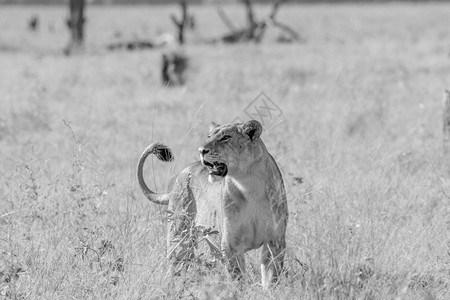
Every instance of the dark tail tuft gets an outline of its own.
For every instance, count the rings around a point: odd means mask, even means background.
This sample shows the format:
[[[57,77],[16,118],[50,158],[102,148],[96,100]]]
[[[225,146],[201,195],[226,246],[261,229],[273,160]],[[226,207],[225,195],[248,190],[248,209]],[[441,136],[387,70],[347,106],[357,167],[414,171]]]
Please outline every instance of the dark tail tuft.
[[[158,144],[154,146],[153,150],[153,154],[157,156],[158,158],[159,159],[163,161],[168,162],[172,161],[174,158],[174,157],[171,151],[166,145],[162,144]]]

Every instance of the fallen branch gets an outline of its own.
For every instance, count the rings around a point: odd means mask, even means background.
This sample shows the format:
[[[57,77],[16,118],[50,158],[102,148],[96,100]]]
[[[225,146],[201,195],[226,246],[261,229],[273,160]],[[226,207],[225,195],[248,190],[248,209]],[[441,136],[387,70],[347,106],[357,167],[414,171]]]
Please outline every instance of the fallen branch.
[[[155,48],[155,44],[151,41],[147,40],[135,40],[131,41],[126,41],[114,43],[110,44],[106,46],[107,49],[112,51],[117,50],[126,50],[130,51],[137,50],[148,49]]]
[[[242,0],[246,8],[247,13],[247,17],[248,27],[251,27],[255,25],[256,24],[253,11],[252,5],[250,0]]]
[[[236,28],[231,21],[226,15],[222,8],[218,8],[217,11],[217,12],[219,16],[230,31],[235,32],[236,32]]]
[[[279,0],[275,1],[268,16],[259,21],[256,21],[251,0],[241,0],[246,9],[247,21],[247,27],[238,30],[220,7],[217,11],[220,17],[230,31],[230,32],[217,39],[213,39],[212,41],[221,41],[227,43],[247,42],[250,41],[257,43],[261,42],[263,38],[268,25],[272,25],[279,28],[290,36],[292,40],[297,41],[301,40],[300,34],[287,25],[280,22],[275,19],[280,7],[284,0]]]
[[[293,39],[293,40],[297,41],[301,40],[301,37],[299,33],[298,33],[287,25],[280,22],[272,19],[271,21],[271,25],[275,25],[274,26],[279,28],[288,33]]]
[[[279,0],[275,2],[272,8],[272,10],[269,16],[270,19],[274,19],[277,13],[280,6],[284,0]]]

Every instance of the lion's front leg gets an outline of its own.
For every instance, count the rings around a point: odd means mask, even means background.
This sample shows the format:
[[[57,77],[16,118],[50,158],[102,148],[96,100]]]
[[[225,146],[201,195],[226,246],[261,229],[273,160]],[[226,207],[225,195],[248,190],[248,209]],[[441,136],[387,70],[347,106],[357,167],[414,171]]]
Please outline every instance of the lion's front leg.
[[[283,270],[285,249],[285,243],[284,239],[278,242],[270,242],[263,245],[261,249],[261,276],[262,286],[265,288],[269,288],[271,284],[277,282]]]
[[[239,250],[234,247],[230,246],[226,241],[222,241],[222,251],[224,259],[226,264],[227,270],[233,279],[241,279],[246,270],[245,267],[245,254],[243,250]]]

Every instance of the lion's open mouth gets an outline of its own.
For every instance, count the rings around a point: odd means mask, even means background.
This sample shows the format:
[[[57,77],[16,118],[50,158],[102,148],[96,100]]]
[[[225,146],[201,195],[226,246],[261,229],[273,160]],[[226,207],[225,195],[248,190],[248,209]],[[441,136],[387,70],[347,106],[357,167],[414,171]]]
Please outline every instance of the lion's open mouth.
[[[207,161],[203,159],[202,162],[209,170],[209,174],[223,177],[227,175],[227,171],[228,171],[227,167],[225,163],[215,162],[212,163]]]

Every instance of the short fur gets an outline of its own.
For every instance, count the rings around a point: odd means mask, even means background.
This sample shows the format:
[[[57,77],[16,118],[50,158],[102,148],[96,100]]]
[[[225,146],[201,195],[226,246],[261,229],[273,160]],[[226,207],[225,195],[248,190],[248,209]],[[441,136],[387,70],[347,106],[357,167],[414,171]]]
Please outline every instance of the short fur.
[[[267,288],[271,282],[276,282],[283,268],[286,229],[288,218],[286,194],[282,176],[274,159],[269,153],[260,137],[263,128],[259,122],[253,120],[245,123],[234,123],[223,125],[211,124],[208,137],[200,148],[200,161],[188,166],[171,181],[169,193],[155,193],[148,188],[143,179],[143,167],[146,157],[150,154],[154,154],[164,160],[172,160],[172,155],[167,147],[158,143],[150,145],[141,155],[137,170],[138,181],[145,196],[154,203],[168,205],[168,210],[172,213],[183,213],[185,219],[169,218],[168,235],[167,239],[169,256],[174,264],[193,257],[193,250],[177,249],[180,240],[192,226],[203,226],[209,228],[215,228],[219,231],[221,252],[228,263],[229,271],[236,276],[245,271],[244,252],[261,247],[261,263],[262,285]]]

